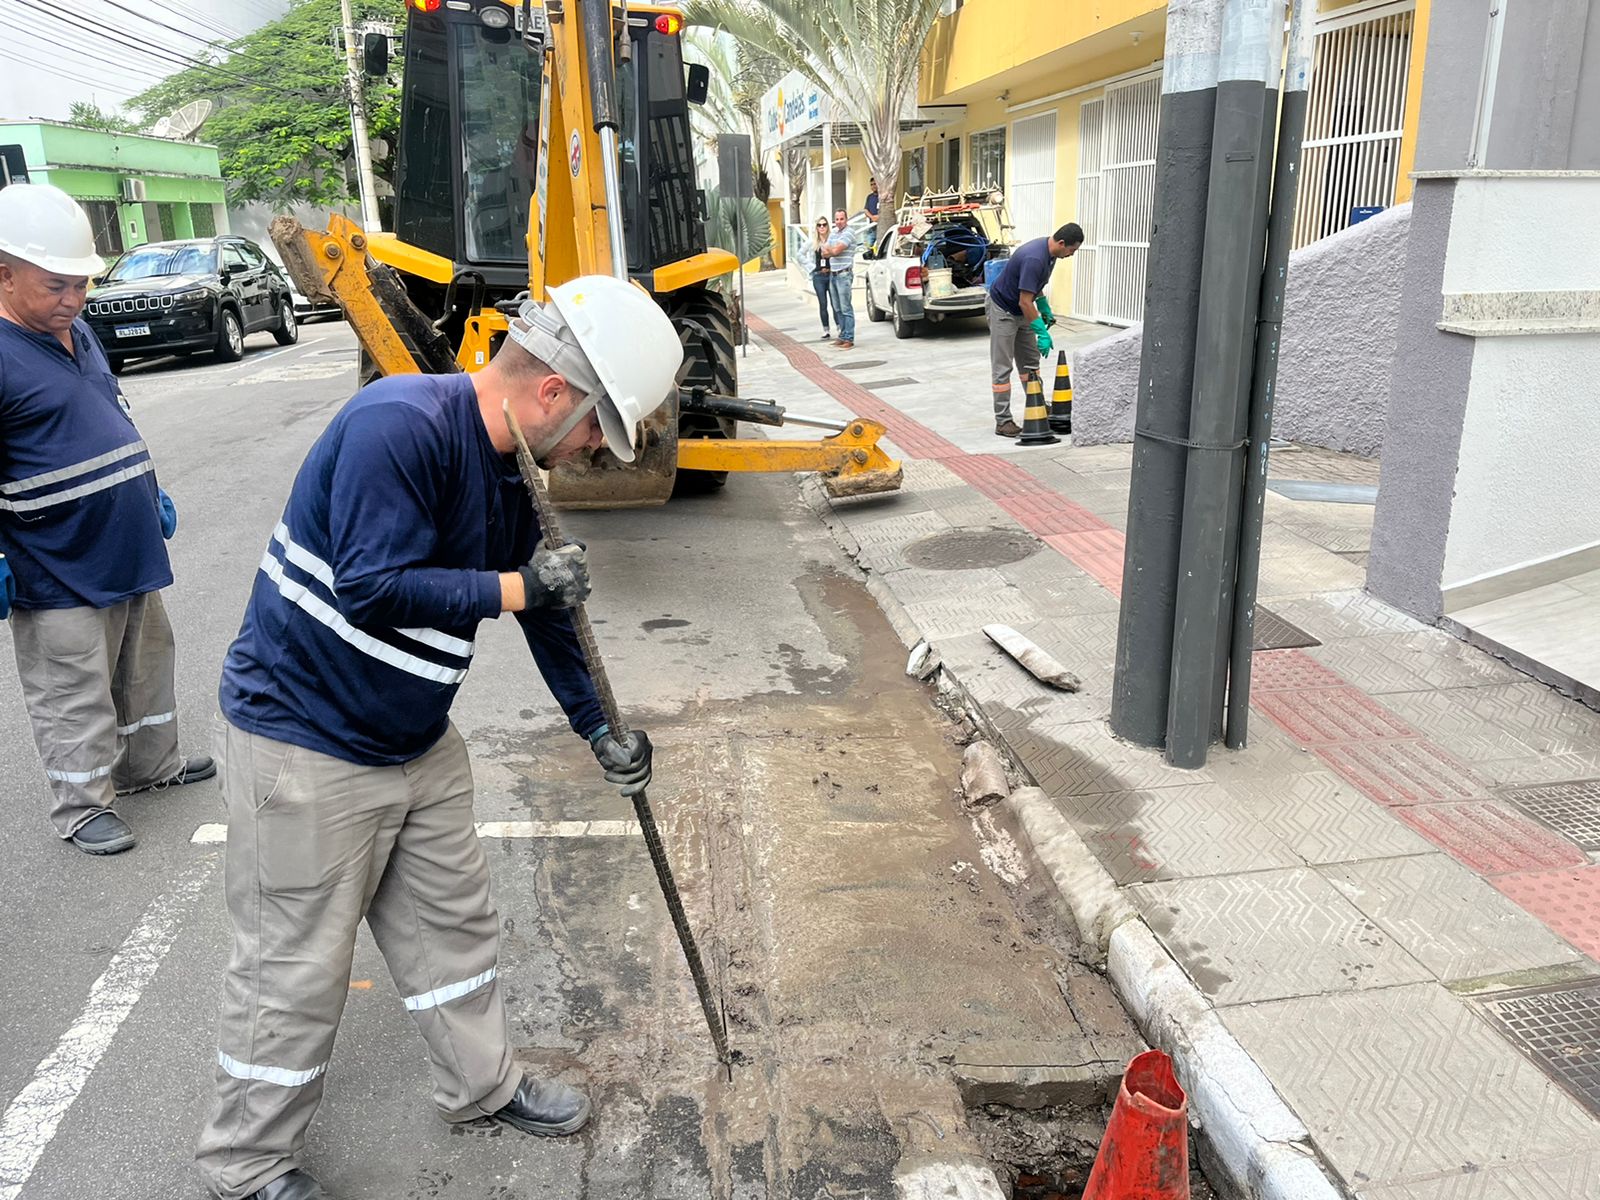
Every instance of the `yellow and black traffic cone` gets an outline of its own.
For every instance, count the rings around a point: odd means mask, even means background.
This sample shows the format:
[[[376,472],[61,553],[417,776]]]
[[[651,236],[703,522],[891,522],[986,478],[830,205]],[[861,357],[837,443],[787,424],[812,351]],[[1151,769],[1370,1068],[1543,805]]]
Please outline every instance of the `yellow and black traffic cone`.
[[[1042,390],[1042,382],[1037,372],[1030,372],[1025,375],[1025,416],[1022,433],[1018,440],[1018,445],[1041,445],[1058,443],[1061,439],[1050,432],[1048,413]]]
[[[1058,433],[1071,434],[1072,387],[1069,367],[1065,351],[1058,352],[1055,381],[1050,403],[1049,424],[1050,429]]]

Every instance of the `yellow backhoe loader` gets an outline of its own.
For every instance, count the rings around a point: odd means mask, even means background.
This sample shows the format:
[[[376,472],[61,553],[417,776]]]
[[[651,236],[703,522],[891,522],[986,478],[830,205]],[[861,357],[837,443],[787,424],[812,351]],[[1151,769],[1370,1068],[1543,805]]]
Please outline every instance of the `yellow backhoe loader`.
[[[775,403],[738,398],[735,333],[727,302],[710,283],[738,267],[734,254],[706,246],[704,196],[696,182],[688,104],[704,101],[709,79],[705,66],[684,67],[679,38],[684,20],[676,9],[593,0],[408,0],[393,232],[369,234],[337,217],[326,231],[307,231],[290,217],[275,220],[271,234],[302,292],[339,301],[363,346],[363,378],[396,372],[474,370],[488,362],[521,298],[586,273],[630,277],[653,296],[680,329],[687,356],[680,394],[646,424],[634,464],[624,464],[606,451],[552,473],[550,494],[567,508],[661,504],[675,491],[720,487],[728,472],[817,471],[838,495],[898,489],[902,470],[877,444],[884,428],[871,421],[832,422],[797,418]],[[737,421],[821,426],[831,435],[815,441],[738,440]],[[387,72],[383,42],[367,61],[368,73]]]

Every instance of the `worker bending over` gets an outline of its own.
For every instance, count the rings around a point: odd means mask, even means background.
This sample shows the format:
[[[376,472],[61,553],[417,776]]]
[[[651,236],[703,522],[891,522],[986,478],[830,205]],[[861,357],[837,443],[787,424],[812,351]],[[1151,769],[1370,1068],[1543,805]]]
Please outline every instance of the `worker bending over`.
[[[204,1182],[224,1200],[312,1200],[325,1194],[299,1163],[346,997],[356,933],[363,916],[428,1047],[435,1103],[447,1122],[492,1116],[530,1134],[570,1135],[590,1117],[588,1098],[564,1083],[527,1078],[515,1067],[497,974],[498,920],[474,823],[473,785],[465,743],[447,715],[467,670],[479,621],[515,612],[539,670],[577,733],[589,741],[608,779],[631,795],[649,783],[652,747],[643,733],[610,734],[577,642],[570,612],[590,592],[584,549],[546,547],[517,467],[501,406],[506,399],[538,462],[547,466],[606,444],[631,462],[637,425],[674,389],[683,350],[668,318],[646,294],[624,280],[589,276],[552,289],[549,304],[525,303],[493,361],[478,374],[404,375],[375,381],[344,406],[309,452],[263,558],[239,634],[226,657],[221,685],[223,790],[227,808],[226,897],[235,935],[220,1019],[216,1102],[196,1155]]]
[[[1039,372],[1040,358],[1054,347],[1048,329],[1056,321],[1045,292],[1056,260],[1073,256],[1084,240],[1083,230],[1077,223],[1067,223],[1052,235],[1031,240],[1016,248],[989,289],[984,306],[989,326],[994,418],[998,437],[1017,438],[1022,431],[1011,416],[1011,375],[1014,362],[1020,375]]]
[[[117,795],[196,782],[216,775],[211,758],[179,753],[174,682],[174,638],[159,591],[174,581],[164,541],[175,533],[178,518],[171,500],[157,485],[153,462],[97,338],[81,318],[89,279],[103,271],[88,217],[68,194],[48,184],[15,184],[0,190],[0,619],[10,618],[22,694],[54,801],[50,818],[58,836],[90,855],[114,855],[135,846],[135,834],[113,809]]]

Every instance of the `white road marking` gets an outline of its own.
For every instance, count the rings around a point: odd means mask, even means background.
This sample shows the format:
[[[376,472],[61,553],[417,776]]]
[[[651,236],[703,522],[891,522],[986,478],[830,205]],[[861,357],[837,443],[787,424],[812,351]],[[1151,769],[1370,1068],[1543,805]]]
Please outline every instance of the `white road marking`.
[[[0,1118],[0,1200],[16,1200],[66,1115],[173,944],[188,907],[209,880],[217,864],[214,855],[192,866],[170,890],[154,899],[92,987],[82,1011]]]
[[[640,834],[640,825],[634,820],[596,820],[592,821],[555,821],[551,822],[513,821],[479,822],[475,827],[479,838],[506,839],[608,837],[628,837]],[[190,840],[195,844],[221,844],[226,842],[227,826],[220,823],[200,824]]]

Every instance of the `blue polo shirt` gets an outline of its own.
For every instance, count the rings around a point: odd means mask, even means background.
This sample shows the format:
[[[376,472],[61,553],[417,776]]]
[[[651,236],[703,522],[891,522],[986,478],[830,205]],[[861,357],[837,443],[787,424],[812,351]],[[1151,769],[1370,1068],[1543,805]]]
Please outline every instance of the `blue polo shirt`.
[[[445,731],[450,706],[472,660],[478,622],[501,615],[499,576],[528,562],[541,533],[513,458],[499,454],[488,437],[469,375],[397,375],[372,383],[344,406],[309,452],[262,558],[239,635],[226,656],[218,699],[226,718],[242,729],[362,765],[406,763],[427,751]],[[535,609],[517,616],[540,672],[576,731],[587,738],[605,723],[568,611]]]
[[[171,584],[172,574],[160,528],[154,463],[132,420],[98,339],[81,319],[71,326],[72,354],[52,335],[37,333],[0,316],[0,552],[6,555],[16,579],[18,609],[104,608]]]
[[[1048,238],[1042,237],[1024,243],[1015,249],[1003,269],[990,287],[990,295],[998,307],[1015,316],[1021,316],[1020,292],[1027,291],[1036,296],[1044,292],[1049,282],[1056,261],[1049,253]]]

